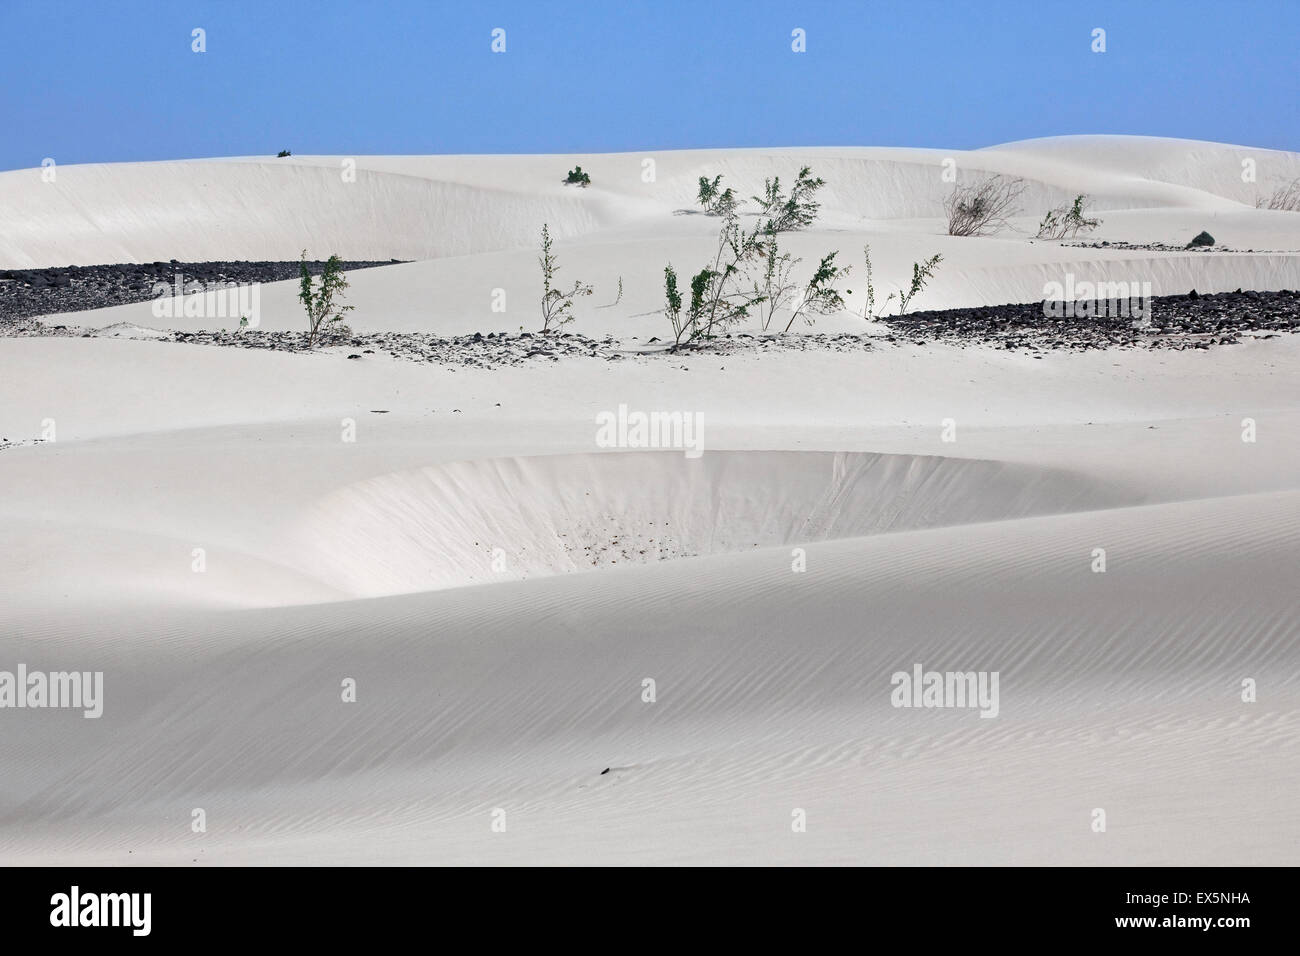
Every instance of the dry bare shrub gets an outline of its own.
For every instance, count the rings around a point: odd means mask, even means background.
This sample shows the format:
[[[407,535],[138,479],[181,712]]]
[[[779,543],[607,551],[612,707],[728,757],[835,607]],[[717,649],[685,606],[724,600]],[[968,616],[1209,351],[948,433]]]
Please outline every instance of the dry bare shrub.
[[[1269,198],[1259,197],[1256,201],[1256,208],[1284,211],[1300,212],[1300,177],[1290,182],[1277,186]]]
[[[1005,226],[1008,219],[1019,211],[1017,204],[1027,185],[1021,178],[1009,179],[999,175],[993,175],[974,183],[955,186],[953,191],[944,201],[949,236],[978,236],[995,231]]]

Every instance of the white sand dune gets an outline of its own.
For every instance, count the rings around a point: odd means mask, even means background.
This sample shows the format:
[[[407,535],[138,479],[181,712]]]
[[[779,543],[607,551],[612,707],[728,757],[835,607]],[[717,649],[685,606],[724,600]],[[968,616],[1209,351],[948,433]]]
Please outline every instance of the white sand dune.
[[[494,369],[422,364],[337,350],[298,354],[157,342],[142,329],[168,327],[145,303],[64,318],[110,331],[104,338],[0,338],[0,669],[103,671],[104,712],[0,708],[0,859],[7,863],[176,864],[293,863],[1292,864],[1300,840],[1300,639],[1294,596],[1300,546],[1300,339],[1287,335],[1201,351],[1113,350],[1074,354],[878,343],[870,350],[568,358]],[[706,253],[716,221],[690,214],[696,176],[721,171],[749,192],[807,162],[829,182],[821,221],[789,244],[804,260],[836,247],[851,261],[871,242],[879,297],[934,250],[947,260],[921,307],[1035,300],[1062,272],[1151,281],[1156,293],[1300,287],[1300,215],[1255,210],[1240,159],[1256,158],[1261,182],[1300,175],[1300,156],[1210,143],[1074,136],[962,153],[885,149],[699,151],[656,154],[656,182],[641,181],[642,156],[357,157],[358,181],[344,185],[332,156],[60,168],[54,185],[32,171],[0,174],[0,267],[322,255],[419,261],[351,274],[355,328],[447,332],[536,329],[536,230],[549,220],[567,277],[597,281],[573,329],[623,339],[663,334],[659,278],[667,260],[683,271]],[[1203,227],[1240,253],[1125,252],[1028,241],[1029,214],[995,237],[956,240],[939,234],[940,162],[951,154],[960,168],[1025,176],[1036,206],[1088,191],[1098,198],[1104,239],[1183,243]],[[998,713],[892,706],[892,674],[924,669],[998,673]],[[601,448],[595,417],[618,407],[699,415],[704,453]],[[299,328],[292,282],[263,289],[263,328]],[[588,191],[557,182],[575,162],[594,176]],[[841,314],[815,328],[861,330],[862,319]],[[507,312],[491,312],[493,289],[507,289]]]
[[[823,213],[814,228],[789,238],[789,249],[808,260],[834,250],[860,273],[863,244],[872,243],[880,300],[906,282],[913,262],[940,252],[946,261],[917,306],[938,308],[1041,300],[1045,283],[1073,272],[1079,280],[1147,281],[1154,294],[1300,287],[1300,231],[1293,214],[1254,208],[1279,183],[1300,177],[1300,154],[1196,142],[1132,137],[1063,137],[963,152],[913,149],[699,150],[661,153],[492,157],[308,157],[59,167],[54,183],[41,182],[41,170],[0,173],[0,267],[219,259],[293,259],[305,248],[312,257],[419,260],[405,266],[352,276],[350,323],[359,330],[419,330],[446,333],[533,328],[539,285],[536,260],[541,224],[550,224],[567,282],[579,277],[596,285],[596,295],[581,302],[574,331],[647,336],[662,332],[662,269],[670,261],[680,270],[707,260],[714,246],[717,221],[695,211],[698,176],[723,174],[743,197],[759,192],[768,176],[790,181],[803,163],[826,179]],[[947,159],[962,181],[996,173],[1026,179],[1022,210],[1005,233],[976,239],[947,237],[941,220]],[[1103,223],[1090,239],[1183,245],[1203,229],[1235,253],[1149,253],[1028,243],[1044,210],[1088,192]],[[99,327],[121,322],[159,328],[213,328],[222,322],[159,318],[147,303],[79,315],[76,322]],[[297,328],[302,320],[295,282],[263,289],[261,326],[277,330]],[[820,321],[825,330],[853,329],[864,304],[860,276],[847,313]],[[562,185],[563,173],[578,163],[594,177],[588,189]],[[1254,161],[1256,182],[1242,182],[1242,159]],[[355,162],[355,181],[344,181],[344,162]],[[643,180],[644,162],[654,161],[654,181]],[[621,277],[626,296],[612,307]]]

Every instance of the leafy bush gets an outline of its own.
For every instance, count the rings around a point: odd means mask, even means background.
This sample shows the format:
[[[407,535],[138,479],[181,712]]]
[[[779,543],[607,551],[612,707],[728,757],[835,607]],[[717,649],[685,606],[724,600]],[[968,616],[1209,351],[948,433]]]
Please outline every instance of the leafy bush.
[[[568,173],[564,183],[567,185],[578,185],[582,187],[586,187],[590,185],[591,181],[590,175],[583,171],[580,165],[576,167]]]
[[[757,226],[751,233],[741,228],[737,214],[734,210],[727,214],[718,238],[717,250],[712,265],[702,270],[692,278],[692,301],[689,315],[691,339],[710,339],[749,317],[750,310],[762,302],[762,297],[743,289],[741,285],[749,264],[761,251]]]
[[[806,324],[812,325],[814,315],[830,315],[842,310],[845,304],[841,294],[834,286],[836,282],[848,276],[850,267],[839,267],[835,265],[836,252],[831,252],[822,258],[817,269],[803,290],[799,301],[792,311],[790,318],[782,333],[788,332],[798,318],[803,318]]]
[[[743,286],[750,263],[763,252],[758,226],[748,232],[741,228],[738,215],[734,209],[726,213],[724,223],[719,233],[715,255],[711,263],[691,277],[691,298],[684,311],[676,274],[670,264],[665,270],[666,313],[674,330],[674,347],[687,343],[713,338],[749,316],[754,308],[766,299],[762,293]]]
[[[699,176],[697,201],[704,209],[707,215],[716,216],[725,216],[737,208],[738,202],[733,189],[729,187],[722,189],[721,184],[723,176],[719,174],[711,182],[707,177]]]
[[[277,154],[277,158],[283,158],[288,157],[292,155],[290,151],[286,150],[282,150]]]
[[[327,340],[347,334],[347,327],[342,324],[343,315],[355,307],[349,305],[337,305],[336,300],[342,299],[349,284],[342,269],[341,259],[336,255],[331,255],[325,264],[320,280],[320,287],[314,289],[313,278],[307,265],[305,248],[300,259],[300,289],[299,296],[307,315],[309,326],[308,348],[314,347],[320,339]]]
[[[811,225],[815,220],[821,205],[815,200],[816,191],[825,185],[824,180],[812,177],[810,167],[801,168],[788,196],[781,192],[779,177],[765,181],[764,195],[752,197],[755,202],[759,204],[761,217],[766,219],[763,232],[776,233],[799,229]]]
[[[753,284],[752,300],[758,311],[761,331],[767,332],[777,312],[790,307],[790,317],[781,332],[786,333],[800,317],[810,326],[813,322],[813,316],[832,314],[843,309],[845,301],[833,284],[848,275],[849,269],[835,266],[836,252],[831,252],[821,260],[817,270],[801,290],[793,278],[794,267],[803,260],[780,251],[776,234],[768,234],[762,237],[757,260],[762,263],[762,271]]]
[[[800,318],[811,324],[814,315],[834,313],[845,305],[834,284],[849,272],[835,265],[836,252],[825,255],[808,283],[801,289],[793,279],[793,269],[801,260],[779,250],[778,234],[812,225],[821,206],[814,197],[825,181],[812,176],[810,167],[801,167],[788,195],[782,191],[779,178],[765,180],[764,196],[752,198],[759,206],[758,220],[750,231],[741,227],[739,204],[733,189],[723,187],[722,176],[699,177],[697,199],[707,214],[723,218],[713,261],[690,278],[690,303],[684,305],[676,273],[671,264],[665,268],[665,313],[674,331],[674,347],[712,338],[756,314],[762,330],[767,332],[779,310],[791,309],[783,334]],[[761,271],[756,278],[752,271],[761,262]]]
[[[664,311],[670,322],[674,333],[674,345],[679,344],[684,330],[681,314],[683,302],[678,286],[677,276],[673,266],[669,264],[664,268],[666,304]]]

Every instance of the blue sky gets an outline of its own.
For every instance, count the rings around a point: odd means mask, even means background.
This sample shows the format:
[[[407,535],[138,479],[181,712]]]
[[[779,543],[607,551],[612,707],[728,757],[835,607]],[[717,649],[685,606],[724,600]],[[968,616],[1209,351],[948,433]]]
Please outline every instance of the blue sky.
[[[1060,2],[1053,0],[780,2],[717,0],[645,2],[395,2],[278,0],[199,2],[0,0],[0,169],[35,167],[47,156],[61,164],[276,153],[341,154],[612,151],[724,146],[873,145],[973,148],[1024,138],[1075,133],[1117,133],[1183,137],[1300,150],[1300,3],[1295,0]],[[206,30],[207,53],[191,52],[191,29]],[[491,30],[506,29],[506,53],[491,53]],[[791,52],[791,30],[806,30],[806,53]],[[1095,27],[1106,29],[1106,53],[1090,51]]]

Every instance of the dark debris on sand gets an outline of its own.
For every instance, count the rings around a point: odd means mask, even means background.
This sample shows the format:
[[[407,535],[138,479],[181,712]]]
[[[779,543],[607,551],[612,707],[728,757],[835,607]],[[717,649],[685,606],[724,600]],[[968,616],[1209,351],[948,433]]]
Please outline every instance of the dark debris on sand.
[[[299,261],[230,261],[184,262],[172,261],[141,264],[117,264],[34,269],[0,270],[0,320],[29,318],[95,309],[152,300],[157,282],[172,288],[177,283],[199,282],[203,285],[265,283],[299,278]],[[381,261],[348,261],[343,263],[344,272],[396,264],[398,260]],[[309,271],[314,275],[322,273],[325,262],[308,260]]]
[[[890,329],[889,341],[932,342],[992,345],[1008,349],[1055,350],[1080,350],[1117,347],[1184,349],[1236,344],[1245,333],[1276,333],[1300,331],[1300,291],[1257,292],[1241,291],[1202,295],[1193,291],[1185,295],[1151,297],[1149,318],[1142,322],[1128,316],[1107,316],[1053,318],[1045,316],[1043,302],[920,312],[880,319]]]
[[[886,333],[809,333],[786,335],[735,333],[676,348],[656,336],[646,341],[593,338],[572,332],[492,332],[450,337],[420,332],[337,333],[316,343],[318,348],[344,351],[346,358],[359,360],[374,356],[457,367],[491,368],[580,357],[613,362],[657,357],[722,356],[784,351],[866,351],[885,343],[979,345],[1037,353],[1112,348],[1201,349],[1238,343],[1245,334],[1265,338],[1300,330],[1300,291],[1258,292],[1240,290],[1230,293],[1152,297],[1149,319],[1103,316],[1059,318],[1045,317],[1043,302],[920,312],[878,319]],[[153,341],[296,352],[309,352],[307,332],[276,332],[253,329],[226,331],[156,331],[130,326],[99,330],[43,323],[35,318],[0,318],[0,337],[39,336],[138,338]]]

